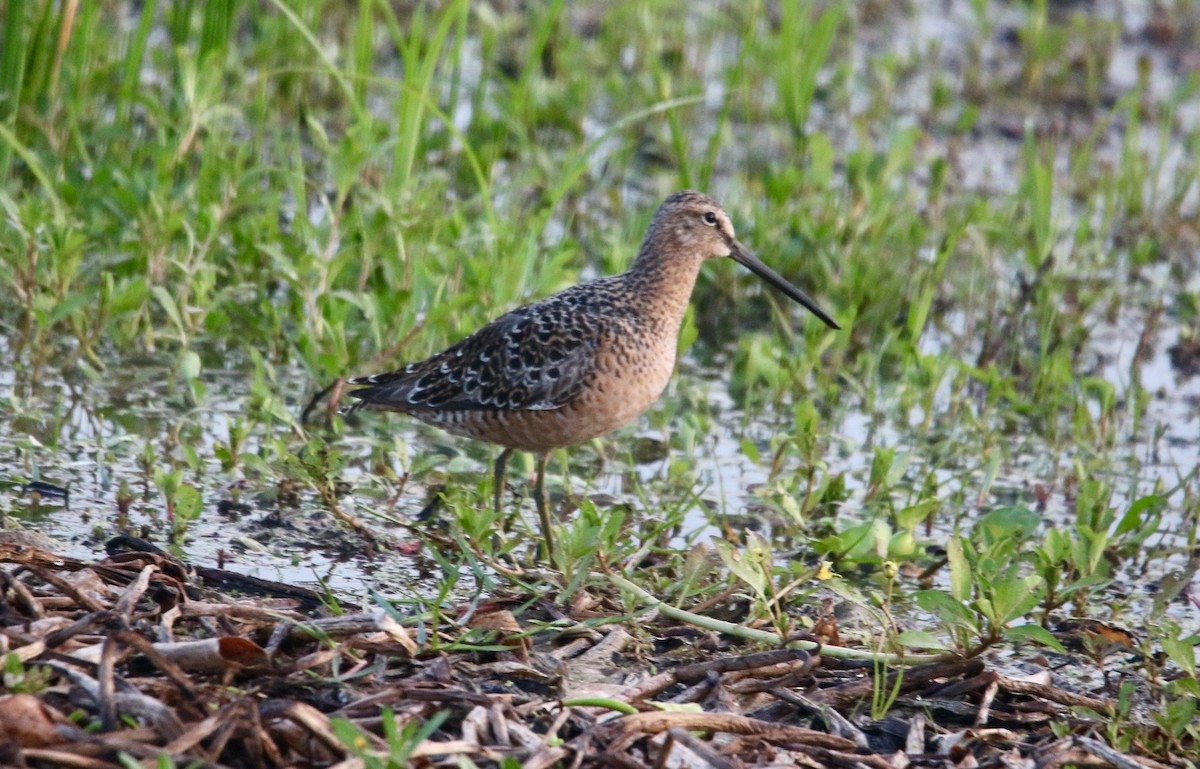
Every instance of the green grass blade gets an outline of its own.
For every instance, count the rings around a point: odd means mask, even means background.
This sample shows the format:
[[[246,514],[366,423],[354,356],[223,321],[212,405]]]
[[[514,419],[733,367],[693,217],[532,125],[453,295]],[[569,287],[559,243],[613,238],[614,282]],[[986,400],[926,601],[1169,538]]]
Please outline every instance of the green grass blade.
[[[10,0],[6,16],[3,50],[0,54],[0,125],[10,129],[15,126],[16,118],[21,102],[21,94],[25,61],[25,53],[27,4],[25,0]],[[0,181],[7,178],[12,149],[11,144],[16,138],[11,138],[0,146]],[[6,138],[12,136],[11,131]]]
[[[148,37],[152,28],[158,0],[147,0],[144,4],[138,26],[127,52],[122,73],[122,79],[117,104],[116,125],[128,125],[133,103],[136,99],[139,91],[140,77]]]

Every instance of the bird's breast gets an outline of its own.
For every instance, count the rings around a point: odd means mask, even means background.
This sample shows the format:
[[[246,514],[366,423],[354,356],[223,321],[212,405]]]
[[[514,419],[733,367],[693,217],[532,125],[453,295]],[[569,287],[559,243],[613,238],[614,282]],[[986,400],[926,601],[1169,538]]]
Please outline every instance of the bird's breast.
[[[599,435],[625,425],[643,413],[654,404],[665,388],[673,371],[677,344],[674,336],[630,334],[613,338],[598,351],[594,378],[573,405],[580,414],[591,413],[590,421]]]

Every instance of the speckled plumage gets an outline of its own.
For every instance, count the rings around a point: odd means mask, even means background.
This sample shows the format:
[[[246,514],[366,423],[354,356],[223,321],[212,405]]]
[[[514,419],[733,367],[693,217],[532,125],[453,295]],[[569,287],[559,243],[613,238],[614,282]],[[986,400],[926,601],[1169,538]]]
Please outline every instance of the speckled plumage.
[[[627,272],[573,287],[538,302],[511,311],[438,354],[395,371],[349,380],[364,387],[348,394],[360,400],[350,407],[400,411],[456,434],[516,449],[543,453],[589,440],[626,424],[648,409],[665,388],[674,366],[678,332],[700,268],[704,260],[729,256],[745,265],[836,329],[838,325],[805,295],[761,263],[738,242],[728,216],[714,200],[698,192],[682,191],[668,197],[656,212],[635,261]],[[501,477],[508,450],[498,459],[497,478]],[[544,463],[539,466],[539,490]]]
[[[371,387],[351,392],[364,406],[405,412],[450,432],[522,450],[543,451],[582,442],[614,429],[637,416],[660,394],[673,367],[675,338],[682,315],[667,318],[647,307],[630,272],[577,286],[541,301],[510,312],[442,352],[397,371],[350,381]]]

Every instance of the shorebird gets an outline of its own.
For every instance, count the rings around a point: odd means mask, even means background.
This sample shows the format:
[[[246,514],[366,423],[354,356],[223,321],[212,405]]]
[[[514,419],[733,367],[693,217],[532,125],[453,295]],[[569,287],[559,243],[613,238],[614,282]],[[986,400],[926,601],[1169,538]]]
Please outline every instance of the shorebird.
[[[840,326],[809,297],[755,257],[737,240],[730,218],[715,200],[701,193],[684,190],[669,196],[656,211],[634,262],[626,272],[576,286],[503,315],[440,353],[395,371],[351,379],[349,383],[366,387],[347,393],[359,400],[347,409],[348,413],[362,408],[402,412],[454,434],[502,446],[494,467],[493,503],[499,514],[507,462],[514,450],[530,451],[538,456],[534,496],[548,559],[554,564],[553,531],[544,489],[546,467],[551,450],[579,444],[625,425],[646,411],[661,395],[674,368],[679,329],[701,266],[707,259],[731,257],[837,330]]]

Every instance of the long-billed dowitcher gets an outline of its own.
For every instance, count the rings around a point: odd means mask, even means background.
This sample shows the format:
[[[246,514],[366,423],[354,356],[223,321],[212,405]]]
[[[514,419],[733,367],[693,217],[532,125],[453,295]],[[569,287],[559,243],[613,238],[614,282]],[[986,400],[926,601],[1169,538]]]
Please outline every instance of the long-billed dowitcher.
[[[549,451],[585,442],[628,423],[649,408],[663,391],[674,368],[678,334],[701,264],[711,258],[732,257],[835,329],[840,327],[805,294],[760,261],[737,240],[729,217],[713,199],[694,191],[680,191],[665,199],[655,214],[636,258],[627,272],[575,286],[550,297],[509,312],[440,353],[392,372],[351,379],[349,383],[368,386],[348,393],[359,400],[347,410],[366,408],[403,412],[451,433],[503,446],[494,468],[494,504],[499,511],[507,461],[516,448],[538,454],[534,494],[548,557],[554,562],[552,528],[543,485]]]

